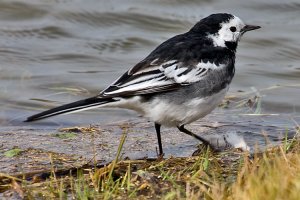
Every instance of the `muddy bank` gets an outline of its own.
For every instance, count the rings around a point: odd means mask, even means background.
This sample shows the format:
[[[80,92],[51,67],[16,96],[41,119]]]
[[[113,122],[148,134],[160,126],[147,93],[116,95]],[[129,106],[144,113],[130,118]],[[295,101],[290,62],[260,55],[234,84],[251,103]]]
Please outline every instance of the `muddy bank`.
[[[0,149],[0,172],[12,175],[37,171],[49,170],[53,166],[58,169],[65,169],[95,162],[104,164],[112,161],[115,157],[122,133],[127,131],[127,137],[123,148],[121,158],[126,159],[156,158],[157,141],[154,129],[153,124],[141,119],[132,120],[103,125],[93,125],[85,127],[75,127],[63,128],[55,130],[42,130],[34,129],[34,123],[19,130],[13,130],[0,133],[1,144]],[[294,136],[297,124],[291,116],[287,115],[243,115],[224,112],[223,109],[217,109],[215,112],[204,119],[186,127],[195,133],[204,135],[205,137],[218,144],[222,148],[224,135],[229,140],[234,140],[233,143],[239,143],[242,139],[251,150],[256,148],[263,149],[270,145],[275,145],[281,142],[286,137],[290,138]],[[171,156],[178,157],[187,157],[192,155],[197,149],[197,147],[200,142],[191,137],[179,132],[176,128],[162,128],[162,141],[166,159]]]

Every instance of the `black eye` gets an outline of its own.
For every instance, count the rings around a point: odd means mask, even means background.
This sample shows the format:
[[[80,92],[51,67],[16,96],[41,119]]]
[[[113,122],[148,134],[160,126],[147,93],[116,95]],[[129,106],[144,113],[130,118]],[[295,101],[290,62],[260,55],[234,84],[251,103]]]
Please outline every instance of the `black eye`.
[[[236,27],[232,26],[231,28],[230,26],[230,30],[233,32],[237,31],[236,30]]]

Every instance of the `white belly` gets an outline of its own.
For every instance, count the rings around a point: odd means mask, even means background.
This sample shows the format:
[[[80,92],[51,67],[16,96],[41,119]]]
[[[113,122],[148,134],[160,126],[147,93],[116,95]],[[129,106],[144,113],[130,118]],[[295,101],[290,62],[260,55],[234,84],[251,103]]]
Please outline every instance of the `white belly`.
[[[166,126],[178,126],[190,123],[204,117],[208,114],[219,105],[227,92],[227,88],[218,93],[208,97],[202,98],[196,98],[189,100],[182,104],[178,105],[173,104],[171,101],[161,101],[157,100],[153,101],[150,105],[146,107],[145,116],[156,122]]]

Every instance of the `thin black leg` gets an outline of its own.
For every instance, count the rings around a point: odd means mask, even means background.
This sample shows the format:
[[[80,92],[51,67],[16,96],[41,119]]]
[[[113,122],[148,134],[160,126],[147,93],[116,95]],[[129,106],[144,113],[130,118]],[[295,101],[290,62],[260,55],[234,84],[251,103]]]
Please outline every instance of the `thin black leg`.
[[[199,136],[184,128],[184,125],[176,127],[182,132],[194,137],[195,138],[203,142],[203,144],[204,144],[211,147],[211,146],[208,140],[205,139],[200,136]]]
[[[155,127],[157,135],[159,150],[159,156],[163,156],[163,150],[162,146],[161,137],[160,131],[161,125],[157,123],[155,123]]]

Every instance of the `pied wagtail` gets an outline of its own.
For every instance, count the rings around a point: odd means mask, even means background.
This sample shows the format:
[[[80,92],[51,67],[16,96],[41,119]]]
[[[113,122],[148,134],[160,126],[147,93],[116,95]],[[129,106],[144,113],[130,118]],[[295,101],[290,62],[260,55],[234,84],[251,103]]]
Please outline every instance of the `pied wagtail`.
[[[185,125],[205,116],[211,112],[223,99],[228,89],[235,72],[235,55],[238,43],[243,34],[248,31],[259,29],[261,26],[246,25],[237,17],[231,14],[221,13],[217,13],[204,18],[197,23],[187,32],[173,37],[162,43],[144,59],[130,69],[114,82],[96,96],[57,107],[40,113],[27,118],[26,122],[38,120],[57,115],[81,111],[93,108],[104,107],[116,107],[134,110],[153,121],[154,121],[157,135],[160,156],[163,155],[160,130],[161,125],[177,127],[180,131],[192,136],[202,141],[204,144],[209,145],[209,141],[184,128]]]

